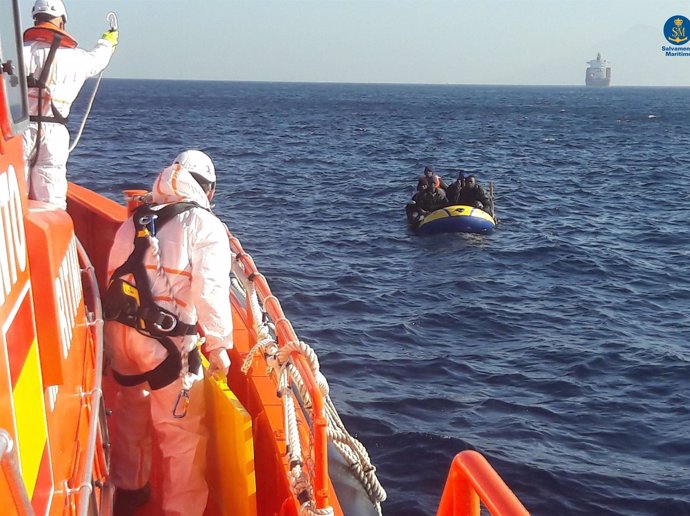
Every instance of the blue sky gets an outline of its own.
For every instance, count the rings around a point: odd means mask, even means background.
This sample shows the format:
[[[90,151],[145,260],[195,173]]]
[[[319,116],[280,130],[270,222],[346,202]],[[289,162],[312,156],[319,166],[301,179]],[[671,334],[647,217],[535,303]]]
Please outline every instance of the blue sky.
[[[83,47],[90,47],[106,26],[105,15],[111,9],[118,14],[120,25],[120,46],[104,77],[222,80],[393,83],[508,84],[582,85],[587,62],[599,52],[612,63],[614,86],[690,86],[690,57],[665,57],[660,48],[665,44],[662,27],[668,18],[677,14],[690,18],[690,0],[250,0],[108,0],[64,0],[70,16],[68,27]],[[29,23],[32,1],[23,0],[25,25]]]

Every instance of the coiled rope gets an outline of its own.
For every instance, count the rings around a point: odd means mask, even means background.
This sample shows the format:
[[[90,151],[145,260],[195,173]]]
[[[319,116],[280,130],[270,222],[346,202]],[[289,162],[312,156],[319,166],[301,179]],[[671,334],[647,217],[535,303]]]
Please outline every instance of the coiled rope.
[[[275,330],[262,307],[253,284],[241,268],[233,266],[233,270],[247,293],[250,305],[248,309],[257,330],[257,342],[245,358],[241,370],[247,375],[256,354],[263,353],[268,366],[267,375],[276,372],[278,379],[278,390],[283,401],[286,435],[293,492],[301,504],[300,513],[308,515],[326,516],[334,514],[332,508],[319,509],[315,507],[312,487],[304,470],[295,410],[294,389],[298,392],[306,410],[312,410],[312,401],[305,384],[298,370],[292,363],[291,355],[294,351],[305,357],[323,397],[327,424],[327,436],[344,458],[349,466],[351,472],[360,483],[380,516],[381,512],[380,503],[386,500],[386,493],[377,478],[376,471],[364,446],[348,433],[329,395],[328,381],[320,371],[318,358],[314,350],[302,340],[292,341],[279,348],[274,338]],[[257,320],[256,314],[261,314],[261,320]]]

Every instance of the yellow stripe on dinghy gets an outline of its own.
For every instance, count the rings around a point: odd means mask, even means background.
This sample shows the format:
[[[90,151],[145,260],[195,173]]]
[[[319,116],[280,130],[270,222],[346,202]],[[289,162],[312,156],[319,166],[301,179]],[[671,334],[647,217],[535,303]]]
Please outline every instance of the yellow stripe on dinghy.
[[[213,507],[213,511],[206,510],[215,516],[257,515],[256,496],[256,484],[252,426],[252,418],[228,387],[225,380],[217,380],[207,374],[208,362],[203,358],[206,377],[204,381],[207,407],[207,425],[209,433],[209,442],[207,472],[207,481],[209,485],[209,508]]]
[[[431,213],[424,218],[423,224],[436,220],[449,217],[465,216],[467,217],[480,218],[489,221],[495,225],[495,222],[491,215],[480,209],[462,205],[454,205],[439,209]]]

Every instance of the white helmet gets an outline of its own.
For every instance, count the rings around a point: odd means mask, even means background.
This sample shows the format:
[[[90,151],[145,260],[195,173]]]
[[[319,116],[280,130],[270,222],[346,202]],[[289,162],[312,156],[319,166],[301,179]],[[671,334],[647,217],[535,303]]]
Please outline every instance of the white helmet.
[[[65,22],[67,21],[67,13],[64,5],[61,0],[36,0],[36,1],[32,9],[32,16],[34,17],[39,14],[48,14],[54,17],[63,17]]]
[[[197,181],[209,183],[215,183],[216,181],[215,168],[210,158],[204,153],[198,150],[187,150],[178,155],[175,159],[173,165],[178,163],[192,174],[198,176]]]

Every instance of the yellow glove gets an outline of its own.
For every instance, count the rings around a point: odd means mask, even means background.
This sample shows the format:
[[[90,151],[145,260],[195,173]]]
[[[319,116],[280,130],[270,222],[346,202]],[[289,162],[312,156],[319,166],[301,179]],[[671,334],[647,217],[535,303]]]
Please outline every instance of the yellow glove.
[[[118,43],[118,31],[116,30],[109,30],[111,31],[107,31],[102,35],[102,39],[103,39],[111,43],[114,48]]]

